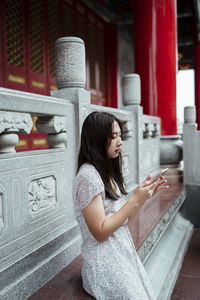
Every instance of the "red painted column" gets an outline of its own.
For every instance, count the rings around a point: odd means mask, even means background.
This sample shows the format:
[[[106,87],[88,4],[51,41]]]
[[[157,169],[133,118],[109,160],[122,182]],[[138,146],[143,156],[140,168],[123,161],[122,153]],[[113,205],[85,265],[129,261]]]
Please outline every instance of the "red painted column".
[[[142,100],[141,104],[145,112],[143,113],[161,117],[161,135],[177,135],[176,110],[176,82],[177,60],[177,54],[176,47],[177,43],[176,0],[150,0],[146,1],[134,0],[134,6],[135,42],[134,41],[135,51],[135,73],[139,74],[141,78],[141,92]]]
[[[198,125],[198,130],[200,130],[200,42],[197,41],[195,47],[195,66],[195,97],[196,115],[196,121]]]

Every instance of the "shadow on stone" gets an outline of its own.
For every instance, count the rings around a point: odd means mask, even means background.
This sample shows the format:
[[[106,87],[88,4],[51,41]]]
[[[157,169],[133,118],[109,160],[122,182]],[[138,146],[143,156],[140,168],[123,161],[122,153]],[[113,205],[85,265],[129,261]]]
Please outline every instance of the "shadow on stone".
[[[200,228],[200,186],[196,185],[186,185],[186,198],[180,210],[181,213],[183,217],[190,221],[196,228]]]

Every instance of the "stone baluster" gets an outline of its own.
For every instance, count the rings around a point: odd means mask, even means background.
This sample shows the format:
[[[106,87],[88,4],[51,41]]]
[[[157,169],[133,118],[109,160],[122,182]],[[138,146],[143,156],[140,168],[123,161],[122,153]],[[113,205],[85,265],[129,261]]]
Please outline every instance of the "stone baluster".
[[[16,152],[15,147],[19,140],[18,135],[18,133],[22,134],[27,133],[25,134],[29,134],[33,126],[33,123],[30,114],[26,113],[9,112],[1,111],[0,112],[0,153],[14,153]]]
[[[150,124],[148,123],[144,123],[143,126],[143,138],[150,138],[151,137]]]
[[[154,128],[152,131],[152,137],[156,137],[160,135],[159,125],[157,124],[153,124]]]
[[[132,131],[136,137],[136,144],[135,142],[133,146],[134,148],[134,153],[138,154],[134,156],[134,168],[136,171],[136,179],[135,177],[136,182],[140,183],[143,179],[143,177],[141,173],[141,166],[142,158],[140,150],[142,145],[143,133],[142,123],[143,109],[140,105],[141,101],[141,89],[140,76],[137,74],[125,74],[122,79],[122,88],[123,102],[124,106],[123,109],[126,110],[130,111],[133,113],[132,126]]]
[[[123,140],[127,140],[131,138],[132,138],[133,134],[133,125],[131,121],[124,121],[122,125],[123,125],[122,130],[122,138]]]
[[[53,117],[38,117],[37,121],[36,122],[36,127],[38,131],[39,132],[44,133],[48,133],[47,138],[50,148],[66,148],[67,146],[66,127],[66,121],[65,117],[55,116],[51,116]]]
[[[84,120],[90,112],[90,106],[91,102],[90,97],[90,92],[85,90],[86,79],[85,56],[85,49],[84,42],[82,39],[75,37],[65,37],[57,39],[55,46],[55,54],[56,76],[56,82],[58,90],[51,91],[51,95],[55,97],[70,101],[74,104],[75,110],[76,137],[77,146],[76,148],[78,152],[82,124]]]

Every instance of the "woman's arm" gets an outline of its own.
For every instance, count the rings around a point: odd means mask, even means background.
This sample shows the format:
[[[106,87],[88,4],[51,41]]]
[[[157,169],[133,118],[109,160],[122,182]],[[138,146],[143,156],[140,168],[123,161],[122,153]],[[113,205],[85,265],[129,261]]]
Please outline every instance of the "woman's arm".
[[[135,189],[133,195],[129,199],[119,210],[109,217],[105,217],[105,213],[102,199],[100,194],[96,195],[91,202],[87,207],[83,209],[83,214],[85,218],[88,227],[91,232],[97,241],[103,242],[123,224],[127,218],[130,218],[135,216],[141,208],[147,199],[157,192],[168,187],[159,187],[167,181],[163,180],[159,182],[151,182],[149,175],[146,180],[140,185]]]

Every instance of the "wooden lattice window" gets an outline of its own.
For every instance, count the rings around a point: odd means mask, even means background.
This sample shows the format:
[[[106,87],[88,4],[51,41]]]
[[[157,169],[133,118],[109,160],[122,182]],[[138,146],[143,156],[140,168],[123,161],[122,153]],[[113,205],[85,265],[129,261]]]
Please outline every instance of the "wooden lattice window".
[[[7,0],[5,9],[6,13],[6,20],[7,42],[7,60],[8,64],[16,67],[21,68],[24,66],[24,59],[23,38],[23,17],[22,0]]]
[[[59,17],[59,8],[57,4],[57,1],[48,0],[47,3],[47,12],[48,17],[47,19],[48,33],[48,37],[49,57],[49,67],[50,75],[51,77],[55,77],[55,42],[56,40],[59,36],[59,21],[58,23]]]
[[[68,6],[66,5],[64,5],[63,10],[63,32],[64,36],[74,36],[75,34],[75,18],[73,10]]]
[[[29,0],[29,22],[30,42],[30,46],[31,66],[31,70],[34,72],[41,74],[44,72],[44,59],[43,55],[44,41],[44,28],[43,17],[44,13],[42,9],[42,1],[40,0]]]

